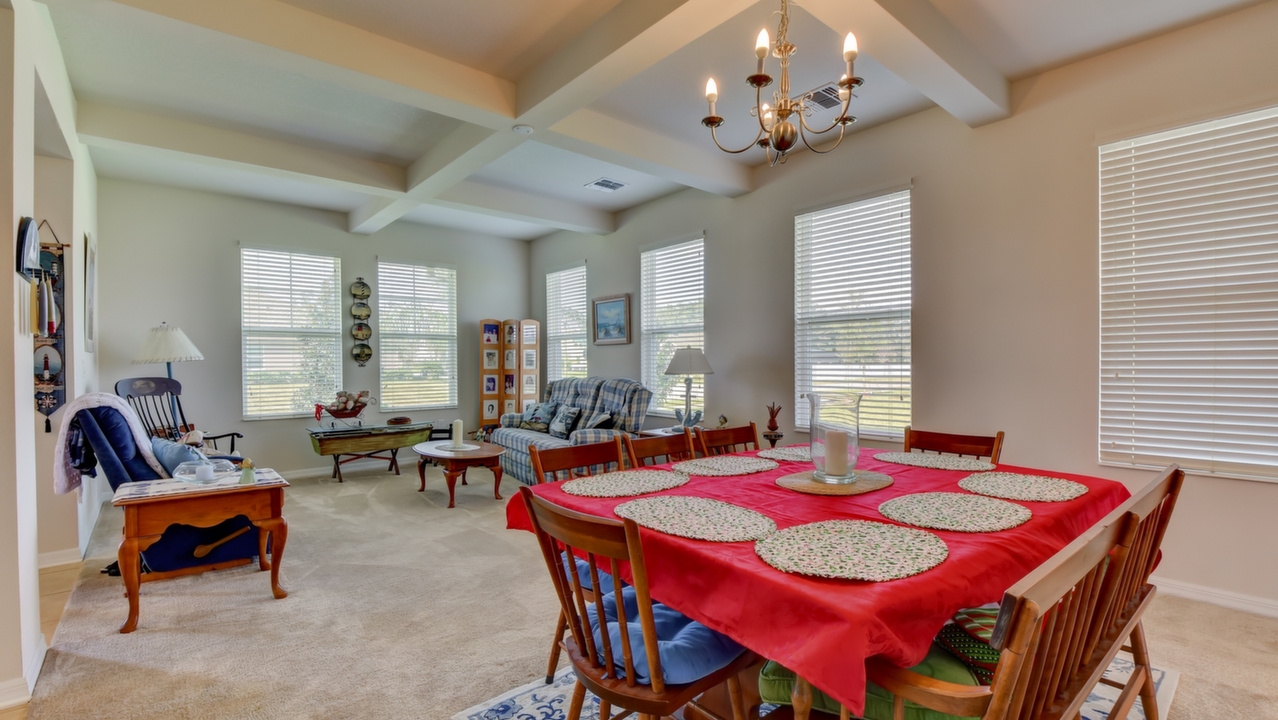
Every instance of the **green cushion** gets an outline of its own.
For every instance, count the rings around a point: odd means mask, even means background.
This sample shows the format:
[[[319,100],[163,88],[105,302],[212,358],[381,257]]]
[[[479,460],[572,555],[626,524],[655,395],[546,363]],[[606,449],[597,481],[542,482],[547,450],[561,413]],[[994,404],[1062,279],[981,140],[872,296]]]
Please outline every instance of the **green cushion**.
[[[932,645],[926,658],[919,664],[910,669],[914,672],[940,680],[970,686],[978,685],[978,681],[968,667],[950,653],[938,646]],[[759,691],[764,703],[789,705],[795,674],[777,663],[769,661],[760,672]],[[868,683],[864,717],[868,720],[892,720],[892,694],[872,683]],[[920,707],[912,702],[906,701],[906,720],[970,720]],[[838,715],[840,708],[838,703],[821,691],[813,687],[813,708],[831,714]]]
[[[992,683],[993,674],[997,667],[1001,654],[986,641],[975,638],[962,627],[952,623],[944,626],[935,639],[935,643],[948,651],[971,668],[981,684],[988,685]]]

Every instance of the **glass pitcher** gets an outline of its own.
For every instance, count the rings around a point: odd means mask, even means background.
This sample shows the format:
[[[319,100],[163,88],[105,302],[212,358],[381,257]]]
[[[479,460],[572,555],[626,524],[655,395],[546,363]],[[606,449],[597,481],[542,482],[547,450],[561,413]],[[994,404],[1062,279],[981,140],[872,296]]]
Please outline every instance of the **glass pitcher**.
[[[810,412],[811,455],[815,466],[814,479],[818,482],[834,484],[848,484],[856,481],[855,467],[859,458],[859,405],[861,398],[860,394],[841,395],[823,399],[818,393],[807,393]]]

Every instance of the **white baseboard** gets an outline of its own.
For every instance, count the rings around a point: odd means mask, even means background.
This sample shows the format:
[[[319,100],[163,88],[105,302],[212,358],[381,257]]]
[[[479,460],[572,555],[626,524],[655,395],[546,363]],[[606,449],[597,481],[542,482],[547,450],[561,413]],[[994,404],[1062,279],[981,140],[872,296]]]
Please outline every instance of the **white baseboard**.
[[[1240,610],[1263,616],[1278,618],[1278,601],[1261,597],[1232,592],[1151,575],[1150,582],[1156,586],[1160,592],[1173,596],[1207,603],[1223,607]]]
[[[30,691],[26,679],[22,677],[0,682],[0,711],[26,705],[30,699]]]
[[[26,684],[26,689],[29,697],[34,688],[42,668],[43,664],[48,648],[42,632],[38,636],[37,646],[34,648],[31,656],[24,665],[24,672]]]
[[[40,553],[38,557],[38,566],[42,569],[54,566],[80,562],[84,559],[79,548],[75,547],[62,550]]]
[[[331,477],[334,467],[330,464],[322,467],[299,469],[279,472],[281,476],[287,480]],[[385,460],[359,460],[342,466],[344,474],[351,471],[380,470],[387,473],[386,467],[389,461]],[[401,475],[406,469],[415,470],[416,464],[416,455],[410,453],[408,457],[413,461],[411,463],[401,457]]]

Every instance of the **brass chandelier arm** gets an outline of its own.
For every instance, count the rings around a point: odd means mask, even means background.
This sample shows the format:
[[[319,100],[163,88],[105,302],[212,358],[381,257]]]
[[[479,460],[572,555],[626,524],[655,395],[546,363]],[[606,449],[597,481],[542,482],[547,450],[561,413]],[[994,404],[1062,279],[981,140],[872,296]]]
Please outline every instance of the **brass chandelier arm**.
[[[710,126],[712,138],[716,145],[723,151],[732,154],[740,154],[754,147],[763,136],[764,133],[762,129],[750,143],[743,148],[735,150],[724,147],[718,140],[715,126]]]
[[[803,123],[800,124],[800,136],[804,144],[808,149],[817,154],[826,154],[832,152],[840,145],[845,134],[846,124],[839,125],[840,133],[833,146],[824,151],[818,150],[813,144],[809,142],[803,129]]]

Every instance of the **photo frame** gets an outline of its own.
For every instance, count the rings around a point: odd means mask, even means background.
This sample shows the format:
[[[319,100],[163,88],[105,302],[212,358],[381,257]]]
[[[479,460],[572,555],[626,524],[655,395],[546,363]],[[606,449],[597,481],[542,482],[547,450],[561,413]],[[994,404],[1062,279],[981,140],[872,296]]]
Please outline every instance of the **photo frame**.
[[[528,370],[537,370],[537,349],[525,349],[523,352],[523,369]]]
[[[513,414],[517,412],[517,404],[515,400],[506,400],[504,403],[504,414]]]
[[[504,358],[504,365],[506,369],[515,369],[517,366],[517,351],[513,349],[509,349],[505,351]]]
[[[494,349],[495,350],[483,350],[483,370],[496,370],[500,368],[499,359],[500,361],[499,351]]]
[[[536,396],[537,390],[537,376],[532,374],[527,374],[523,376],[522,393],[529,395]]]
[[[495,420],[499,419],[498,410],[498,400],[485,400],[483,408],[483,420]]]
[[[484,380],[483,391],[486,394],[494,394],[498,392],[498,375],[485,375],[483,379]]]
[[[593,342],[597,345],[630,344],[631,338],[630,293],[596,298],[592,300],[592,320]]]
[[[538,405],[538,401],[535,399],[525,399],[523,402],[522,410],[521,412],[527,413]]]
[[[507,373],[504,377],[504,392],[509,393],[514,393],[516,390],[516,375],[513,373]]]
[[[482,340],[483,344],[498,344],[500,333],[500,326],[496,323],[482,323]]]
[[[505,344],[510,345],[517,344],[518,332],[518,323],[511,323],[506,325]]]

